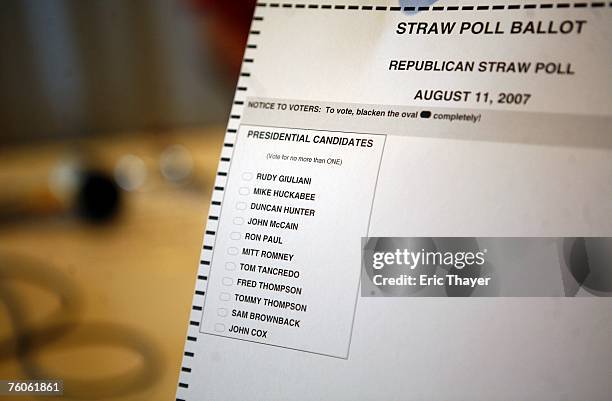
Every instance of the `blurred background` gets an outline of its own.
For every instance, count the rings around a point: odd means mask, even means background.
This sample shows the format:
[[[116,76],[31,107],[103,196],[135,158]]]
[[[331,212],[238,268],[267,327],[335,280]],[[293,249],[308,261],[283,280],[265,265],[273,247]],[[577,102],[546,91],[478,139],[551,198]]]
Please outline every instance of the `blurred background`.
[[[114,0],[2,0],[0,10],[0,379],[64,379],[66,399],[161,400],[174,399],[204,226],[221,146],[254,6],[253,1],[175,0],[122,1]]]

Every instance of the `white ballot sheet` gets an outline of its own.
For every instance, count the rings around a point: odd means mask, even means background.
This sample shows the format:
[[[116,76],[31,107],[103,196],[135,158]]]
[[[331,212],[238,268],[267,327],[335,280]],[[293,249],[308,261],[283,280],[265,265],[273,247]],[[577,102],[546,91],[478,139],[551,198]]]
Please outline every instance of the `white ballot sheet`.
[[[612,176],[612,4],[607,2],[454,2],[450,1],[304,2],[257,3],[220,162],[205,233],[176,398],[180,400],[519,400],[605,400],[612,394],[612,309],[611,296]]]

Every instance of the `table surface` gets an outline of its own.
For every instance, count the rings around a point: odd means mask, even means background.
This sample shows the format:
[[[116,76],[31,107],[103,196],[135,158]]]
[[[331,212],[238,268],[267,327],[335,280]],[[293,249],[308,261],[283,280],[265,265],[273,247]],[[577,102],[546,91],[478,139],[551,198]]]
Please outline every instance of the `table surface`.
[[[209,201],[223,139],[223,130],[215,128],[162,134],[121,135],[76,143],[48,144],[0,150],[0,194],[28,182],[42,182],[56,163],[76,148],[108,169],[123,155],[133,154],[145,161],[148,173],[146,183],[140,191],[127,193],[120,215],[112,223],[100,226],[85,223],[73,218],[57,217],[0,224],[0,266],[12,279],[2,279],[0,289],[4,294],[0,301],[0,343],[5,345],[15,333],[17,323],[37,332],[29,353],[18,356],[15,348],[0,352],[0,379],[27,378],[32,372],[64,379],[74,399],[151,400],[169,400],[174,398]],[[164,180],[157,167],[160,153],[171,144],[183,144],[193,156],[196,177],[189,185],[177,186]]]

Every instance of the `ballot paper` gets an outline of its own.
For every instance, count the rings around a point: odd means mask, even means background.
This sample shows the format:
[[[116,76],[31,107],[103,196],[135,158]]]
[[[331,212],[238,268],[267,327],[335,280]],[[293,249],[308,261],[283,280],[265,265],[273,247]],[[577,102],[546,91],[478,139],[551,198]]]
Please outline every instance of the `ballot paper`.
[[[260,2],[255,10],[220,160],[205,232],[178,383],[176,400],[604,400],[612,395],[612,321],[610,248],[612,227],[612,2],[410,1],[338,1]]]

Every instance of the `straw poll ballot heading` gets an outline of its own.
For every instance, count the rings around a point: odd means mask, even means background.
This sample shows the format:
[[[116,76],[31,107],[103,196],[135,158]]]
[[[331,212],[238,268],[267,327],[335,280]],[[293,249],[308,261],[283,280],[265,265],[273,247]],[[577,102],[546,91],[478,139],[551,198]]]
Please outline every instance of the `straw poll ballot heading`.
[[[454,21],[442,22],[398,22],[395,32],[399,35],[451,35],[455,34],[464,35],[502,35],[506,34],[515,35],[578,35],[584,32],[587,27],[587,20],[546,20],[526,21],[516,20],[511,22],[497,21],[466,21],[460,22]]]

